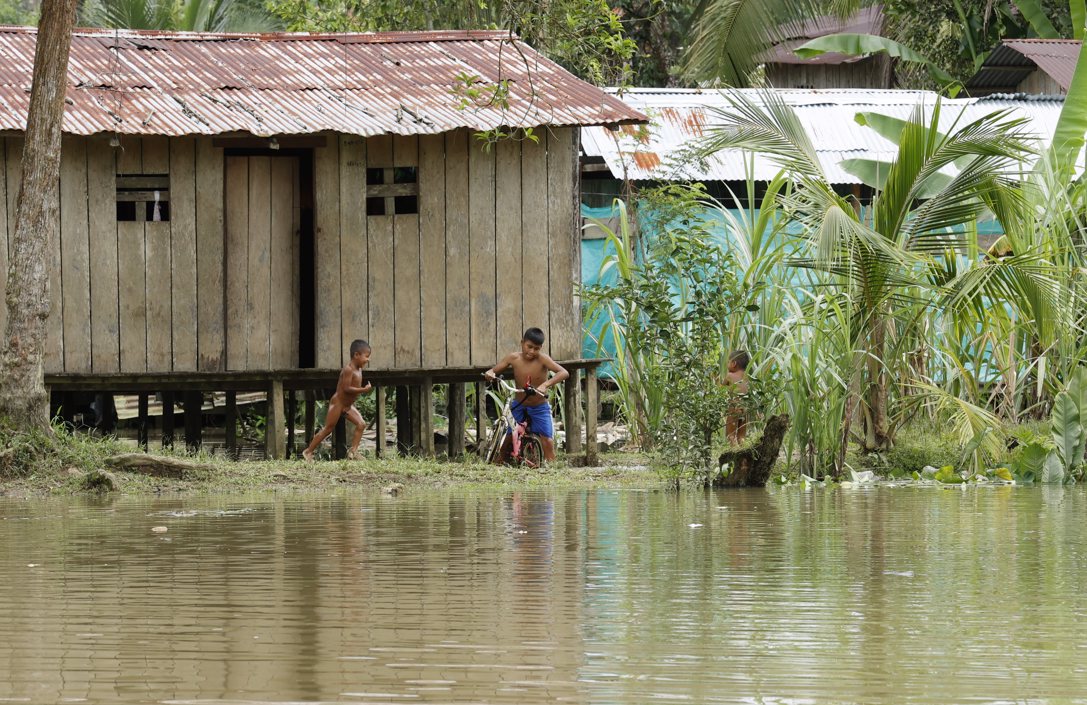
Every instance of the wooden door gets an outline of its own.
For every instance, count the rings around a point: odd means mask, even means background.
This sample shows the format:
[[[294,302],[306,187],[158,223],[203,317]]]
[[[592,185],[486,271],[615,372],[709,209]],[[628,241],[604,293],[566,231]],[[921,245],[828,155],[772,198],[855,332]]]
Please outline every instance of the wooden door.
[[[226,352],[227,370],[262,370],[298,367],[299,331],[299,231],[300,223],[298,158],[293,157],[227,156],[225,171],[225,214]]]

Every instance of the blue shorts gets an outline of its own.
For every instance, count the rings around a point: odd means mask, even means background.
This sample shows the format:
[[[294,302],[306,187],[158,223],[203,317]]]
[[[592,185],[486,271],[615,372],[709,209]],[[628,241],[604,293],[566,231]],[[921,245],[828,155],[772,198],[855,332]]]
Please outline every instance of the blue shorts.
[[[553,438],[553,425],[550,405],[546,403],[532,406],[524,405],[514,400],[511,404],[511,411],[515,420],[519,423],[529,420],[528,431],[547,438]]]

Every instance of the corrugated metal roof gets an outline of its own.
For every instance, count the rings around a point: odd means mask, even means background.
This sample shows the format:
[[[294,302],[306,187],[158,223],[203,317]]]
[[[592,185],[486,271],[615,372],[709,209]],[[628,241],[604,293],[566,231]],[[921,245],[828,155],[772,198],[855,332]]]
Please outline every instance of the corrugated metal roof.
[[[582,149],[586,156],[602,158],[615,177],[636,180],[689,181],[738,181],[746,179],[750,168],[756,180],[768,180],[780,171],[769,159],[740,150],[723,150],[701,163],[690,158],[688,150],[719,119],[714,111],[730,111],[729,93],[742,93],[757,101],[761,91],[756,89],[735,89],[728,92],[679,89],[634,89],[621,96],[631,107],[650,115],[650,125],[624,126],[615,131],[600,127],[582,128]],[[854,121],[857,112],[873,112],[906,119],[920,102],[931,108],[938,96],[928,91],[882,90],[823,90],[779,89],[775,92],[793,107],[817,151],[825,174],[832,183],[853,184],[861,182],[841,168],[840,161],[851,158],[893,160],[898,150],[893,143]],[[1064,100],[1059,97],[1040,98],[1025,96],[996,95],[983,98],[942,100],[941,129],[950,130],[957,121],[960,126],[1002,109],[1030,121],[1025,129],[1038,139],[1040,148],[1049,143]]]
[[[643,121],[645,117],[606,92],[580,80],[503,31],[396,32],[365,34],[225,34],[139,31],[77,30],[72,39],[64,132],[86,135],[100,133],[177,135],[246,132],[262,136],[333,131],[356,135],[437,133],[463,127],[478,130],[491,128],[614,124]],[[0,130],[23,130],[28,107],[36,29],[0,26]],[[458,74],[478,77],[483,85],[509,80],[508,106],[474,105],[460,110],[454,90]]]
[[[1081,45],[1080,40],[1032,39],[1006,39],[989,54],[980,70],[966,82],[967,89],[1014,88],[1037,67],[1051,77],[1067,92],[1077,63]]]

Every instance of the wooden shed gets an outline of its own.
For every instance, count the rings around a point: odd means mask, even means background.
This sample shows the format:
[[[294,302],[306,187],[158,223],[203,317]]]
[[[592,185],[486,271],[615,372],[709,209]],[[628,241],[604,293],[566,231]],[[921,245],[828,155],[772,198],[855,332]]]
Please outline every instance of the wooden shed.
[[[579,126],[641,122],[646,118],[615,98],[579,80],[503,32],[476,31],[321,35],[239,35],[80,30],[73,37],[59,185],[60,237],[53,245],[46,376],[52,390],[167,391],[269,389],[272,393],[330,385],[329,372],[345,363],[350,340],[366,337],[373,345],[371,378],[385,385],[408,385],[429,399],[429,384],[471,381],[503,351],[514,350],[526,325],[544,328],[553,357],[577,365],[582,327],[575,286],[579,279]],[[0,267],[6,272],[7,240],[12,234],[36,30],[0,27],[5,66],[0,72],[0,223]],[[477,138],[478,131],[500,128],[516,136],[491,145]],[[486,88],[503,83],[510,92],[496,101]],[[414,439],[426,450],[426,427]]]

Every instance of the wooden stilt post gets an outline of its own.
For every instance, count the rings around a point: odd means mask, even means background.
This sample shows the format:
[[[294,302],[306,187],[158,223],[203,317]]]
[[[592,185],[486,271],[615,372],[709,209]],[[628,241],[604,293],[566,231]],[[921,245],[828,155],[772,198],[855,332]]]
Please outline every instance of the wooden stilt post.
[[[411,408],[408,387],[404,386],[396,386],[395,399],[397,426],[397,446],[400,454],[406,454],[410,452],[411,446],[411,435],[412,429]]]
[[[565,451],[568,456],[580,455],[582,434],[580,395],[580,371],[575,369],[564,383],[564,411]]]
[[[422,397],[423,397],[421,385],[411,385],[409,388],[409,393],[411,413],[411,452],[414,456],[422,454]]]
[[[161,393],[162,403],[162,448],[172,448],[174,443],[175,429],[174,405],[175,399],[175,393],[172,391],[165,391]]]
[[[475,411],[475,416],[477,447],[477,453],[481,456],[484,454],[487,428],[486,419],[486,384],[478,381],[475,385],[476,396]]]
[[[433,408],[434,404],[433,395],[434,386],[432,377],[425,377],[419,389],[419,420],[418,424],[419,432],[419,452],[425,457],[431,458],[435,456],[433,417]]]
[[[378,385],[375,389],[375,405],[376,409],[375,414],[375,457],[380,458],[384,458],[386,451],[386,432],[387,420],[385,411],[386,399],[386,388]]]
[[[311,389],[305,390],[304,410],[305,418],[304,422],[305,426],[305,441],[307,445],[311,442],[315,433],[316,409],[316,392]]]
[[[458,382],[449,384],[448,397],[448,407],[447,412],[449,421],[448,438],[448,457],[455,458],[462,456],[465,452],[466,388],[464,383]]]
[[[184,392],[183,404],[184,408],[185,442],[187,449],[191,452],[195,452],[200,449],[202,442],[202,414],[203,394],[199,392]]]
[[[227,391],[225,402],[225,447],[227,455],[231,460],[238,460],[237,435],[237,408],[236,401],[237,393],[234,391]]]
[[[586,414],[586,434],[585,461],[587,466],[595,466],[598,461],[598,448],[596,436],[599,407],[598,400],[598,390],[596,366],[586,368],[585,410]]]
[[[285,437],[283,379],[272,379],[267,394],[265,437],[265,458],[276,460],[283,460],[285,453],[286,441]]]
[[[289,458],[297,457],[296,438],[295,429],[297,409],[297,397],[295,389],[291,389],[288,393],[287,399],[286,422],[287,429],[286,450],[286,457]]]
[[[149,432],[148,393],[140,393],[138,396],[138,414],[137,437],[139,446],[143,451],[148,451]]]

